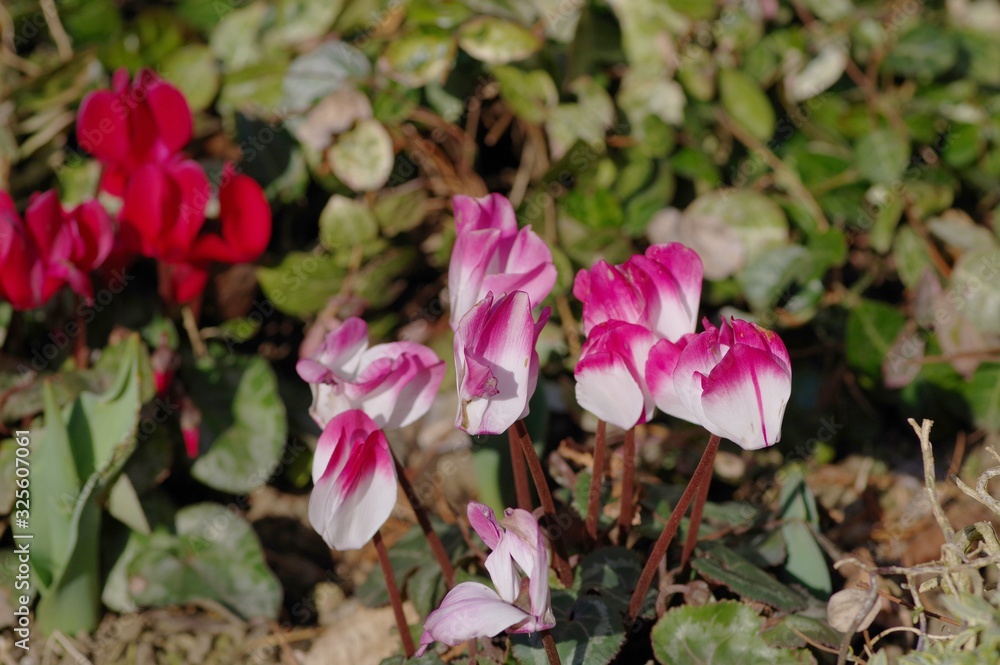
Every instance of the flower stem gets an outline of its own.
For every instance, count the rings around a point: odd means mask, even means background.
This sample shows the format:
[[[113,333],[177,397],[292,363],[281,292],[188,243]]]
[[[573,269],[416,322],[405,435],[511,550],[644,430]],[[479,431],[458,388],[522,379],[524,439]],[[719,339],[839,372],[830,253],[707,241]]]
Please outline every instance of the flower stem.
[[[520,442],[513,429],[508,429],[508,435],[516,498],[517,504],[519,508],[530,512],[532,510],[530,488],[528,482],[528,474],[526,465]]]
[[[707,474],[711,473],[721,438],[713,434],[689,483],[675,507],[651,554],[644,567],[631,599],[626,619],[626,625],[631,624],[639,614],[659,563],[664,557],[683,516]]]
[[[523,453],[527,461],[537,493],[550,526],[558,530],[555,505],[540,462],[523,420],[517,420],[513,426],[513,430],[520,441]],[[553,567],[556,571],[561,583],[568,588],[573,583],[573,574],[565,554],[562,538],[552,537],[550,532],[553,550]],[[561,534],[560,530],[557,535]]]
[[[439,537],[432,527],[426,510],[406,475],[406,470],[394,453],[392,453],[398,480],[412,508],[432,552],[443,574],[448,589],[454,587],[455,572],[449,557]]]
[[[81,315],[76,316],[77,334],[74,345],[74,357],[76,364],[79,369],[87,369],[89,364],[90,350],[87,345],[86,324],[86,319]]]
[[[633,505],[635,462],[636,451],[635,446],[635,432],[634,427],[627,430],[625,437],[623,452],[624,465],[623,470],[622,486],[618,524],[618,545],[626,546],[629,529],[633,518],[634,509]]]
[[[606,423],[599,419],[595,436],[595,445],[593,463],[587,506],[586,529],[589,538],[596,545],[598,538],[597,532],[600,507],[600,495],[603,482],[605,458],[606,454]]]
[[[703,511],[712,477],[712,473],[709,471],[701,481],[698,491],[693,501],[692,511],[687,534],[682,551],[681,568],[685,568],[690,558],[697,543]]]
[[[415,646],[404,614],[402,597],[396,583],[386,547],[378,530],[373,537],[373,541],[385,579],[387,589],[393,609],[397,626],[403,645],[405,656],[410,659],[415,652]]]
[[[546,630],[541,631],[542,640],[548,659],[550,665],[561,665],[561,661],[557,650],[555,642],[550,630],[546,629]]]

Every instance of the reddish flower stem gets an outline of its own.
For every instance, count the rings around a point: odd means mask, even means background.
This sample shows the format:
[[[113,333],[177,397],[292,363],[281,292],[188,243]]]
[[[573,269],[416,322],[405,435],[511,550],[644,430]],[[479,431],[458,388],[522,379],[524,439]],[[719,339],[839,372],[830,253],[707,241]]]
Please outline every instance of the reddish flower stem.
[[[712,435],[697,467],[691,479],[673,511],[641,573],[639,580],[633,594],[625,620],[627,625],[632,623],[640,613],[642,605],[653,579],[660,561],[665,557],[667,550],[684,514],[704,480],[706,475],[710,475],[720,441],[718,436]]]
[[[690,558],[697,543],[702,517],[703,510],[712,478],[712,474],[710,471],[702,480],[693,502],[691,517],[689,523],[688,531],[682,551],[681,568],[685,568]]]
[[[394,453],[392,453],[398,480],[411,506],[433,554],[442,572],[448,589],[455,586],[455,572],[449,557],[440,539],[432,527],[426,510],[406,475],[406,470],[400,462]]]
[[[398,630],[402,641],[404,652],[407,658],[412,657],[415,652],[415,646],[404,614],[402,597],[396,583],[386,547],[378,530],[372,538],[385,579],[387,589],[393,609]]]
[[[548,659],[550,665],[561,665],[561,661],[557,650],[555,642],[550,630],[541,631],[542,640]]]
[[[618,544],[624,547],[627,543],[627,539],[633,516],[635,461],[636,450],[635,445],[635,432],[634,427],[627,430],[623,450],[623,459],[624,463],[623,470],[622,486],[618,524]]]
[[[87,369],[89,365],[90,350],[87,344],[86,325],[86,319],[81,315],[76,316],[77,334],[74,343],[74,357],[76,364],[79,369]]]
[[[530,512],[532,509],[530,488],[528,482],[528,474],[526,465],[520,442],[515,434],[513,429],[508,429],[508,437],[515,489],[516,499],[519,508]]]
[[[527,461],[530,472],[544,512],[551,526],[556,527],[556,509],[544,472],[523,420],[517,420],[513,426],[513,430],[520,441],[523,453]],[[563,585],[569,587],[573,581],[573,574],[566,557],[562,540],[558,537],[551,537],[553,552],[553,558],[552,565]]]
[[[596,545],[598,538],[597,530],[600,508],[600,495],[603,482],[606,448],[606,423],[599,419],[595,436],[595,443],[593,463],[588,499],[586,522],[586,530],[589,538]]]

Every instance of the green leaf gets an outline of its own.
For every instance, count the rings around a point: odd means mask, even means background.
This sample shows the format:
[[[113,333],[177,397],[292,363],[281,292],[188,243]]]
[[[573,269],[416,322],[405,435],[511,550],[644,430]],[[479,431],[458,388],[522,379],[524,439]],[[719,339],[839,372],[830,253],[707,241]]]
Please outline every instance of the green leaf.
[[[809,590],[814,596],[827,599],[832,591],[832,582],[825,556],[808,524],[819,526],[819,518],[815,498],[806,483],[799,464],[784,468],[780,499],[782,526],[781,531],[786,544],[787,556],[784,567],[787,574],[798,584]]]
[[[330,162],[334,175],[354,191],[370,191],[380,189],[389,178],[392,169],[394,157],[392,140],[384,126],[376,119],[363,119],[351,130],[340,135],[336,143],[327,151],[327,157]]]
[[[748,302],[754,311],[763,311],[769,309],[779,301],[792,284],[808,276],[813,266],[812,256],[808,249],[800,245],[771,248],[765,251],[739,273],[738,278]]]
[[[305,316],[319,312],[340,289],[346,274],[346,269],[339,264],[332,255],[309,252],[290,252],[275,268],[257,267],[257,278],[266,297],[281,311],[296,316]]]
[[[614,659],[625,640],[623,614],[617,606],[611,605],[601,597],[583,596],[573,602],[569,594],[553,592],[553,605],[556,616],[556,624],[551,630],[562,663],[609,663]],[[529,635],[519,634],[511,635],[513,656],[519,665],[548,665],[549,661],[541,641],[540,633],[536,632]]]
[[[458,42],[461,48],[477,59],[488,64],[501,65],[527,58],[541,48],[542,42],[532,31],[518,24],[491,16],[478,16],[463,24],[458,32]]]
[[[773,200],[755,191],[732,189],[719,189],[699,196],[685,211],[685,215],[692,216],[718,217],[735,230],[745,249],[746,261],[750,262],[770,248],[788,244],[788,221],[782,209]]]
[[[889,51],[882,65],[897,75],[928,81],[952,68],[955,64],[958,56],[958,48],[955,40],[938,26],[926,24],[921,24],[904,34]]]
[[[883,360],[905,323],[905,316],[892,306],[874,300],[863,300],[849,313],[845,341],[847,363],[853,367],[873,377],[880,377]]]
[[[164,78],[174,84],[184,95],[192,111],[196,112],[206,109],[218,94],[221,76],[215,55],[208,46],[199,44],[189,44],[175,51],[164,59],[161,72]]]
[[[611,607],[617,607],[623,614],[627,609],[642,570],[642,564],[634,552],[621,547],[604,547],[586,556],[581,560],[578,573],[575,578],[573,587],[581,595],[600,595]]]
[[[393,237],[401,233],[415,229],[423,222],[427,211],[427,193],[425,189],[405,188],[398,188],[394,190],[384,190],[380,195],[374,206],[374,213],[379,226],[386,237]]]
[[[544,122],[558,102],[558,92],[550,75],[544,70],[525,71],[511,66],[494,66],[490,70],[500,87],[500,95],[517,117],[534,124]]]
[[[951,284],[949,297],[953,305],[962,312],[976,328],[985,333],[1000,333],[1000,254],[1000,250],[993,246],[988,246],[977,250],[964,253],[956,263],[951,278]]]
[[[777,623],[772,626],[765,628],[761,635],[770,646],[781,648],[797,648],[806,646],[807,642],[802,638],[803,634],[814,642],[831,647],[838,647],[842,639],[842,635],[834,630],[823,621],[803,614],[793,614],[784,617]]]
[[[770,646],[759,634],[764,622],[748,605],[733,601],[723,601],[702,606],[683,606],[669,610],[655,625],[652,632],[653,648],[657,661],[663,665],[710,665],[714,664],[751,665],[784,665],[814,663],[810,654],[807,650],[791,651]]]
[[[248,492],[264,484],[273,472],[284,446],[287,430],[285,407],[278,394],[276,378],[268,362],[260,356],[240,356],[223,353],[221,346],[215,346],[210,366],[193,369],[184,381],[191,398],[201,411],[202,417],[200,432],[203,453],[195,461],[191,470],[192,476],[210,487],[234,494]]]
[[[336,40],[324,41],[320,46],[298,57],[292,61],[284,77],[282,87],[285,103],[293,110],[306,110],[316,101],[341,88],[351,79],[364,79],[371,74],[371,66],[366,56],[351,44]]]
[[[201,598],[216,600],[241,616],[275,618],[281,603],[282,588],[267,565],[259,542],[253,530],[245,520],[221,505],[213,503],[200,503],[183,508],[176,514],[174,534],[160,530],[148,536],[133,532],[124,551],[110,573],[103,600],[116,608],[124,601],[126,605],[161,606],[182,604]]]
[[[724,69],[719,72],[719,83],[721,103],[731,118],[757,139],[765,143],[773,136],[775,125],[775,114],[770,101],[762,90],[758,82],[745,73],[737,70]]]
[[[921,276],[932,264],[926,241],[914,230],[906,225],[896,233],[892,248],[892,257],[900,279],[907,288],[913,288],[917,286]]]
[[[899,179],[908,165],[910,156],[910,145],[908,140],[890,129],[879,129],[866,134],[858,141],[856,148],[856,167],[864,177],[874,183],[889,184]]]
[[[452,67],[455,54],[455,42],[449,34],[428,31],[411,33],[389,43],[380,60],[380,69],[396,82],[411,88],[418,88],[432,82],[443,83]]]
[[[983,363],[977,368],[970,381],[963,386],[963,391],[971,409],[975,423],[979,427],[991,433],[1000,432],[1000,364],[994,363]]]
[[[699,555],[693,558],[692,567],[702,576],[714,583],[725,585],[743,598],[762,603],[787,611],[794,611],[807,606],[808,599],[804,594],[780,582],[772,576],[732,550],[718,543],[709,542],[698,547]]]
[[[329,250],[340,246],[353,247],[370,241],[378,237],[378,224],[374,214],[365,203],[343,196],[334,194],[328,201],[320,215],[319,224],[319,239],[321,244]]]

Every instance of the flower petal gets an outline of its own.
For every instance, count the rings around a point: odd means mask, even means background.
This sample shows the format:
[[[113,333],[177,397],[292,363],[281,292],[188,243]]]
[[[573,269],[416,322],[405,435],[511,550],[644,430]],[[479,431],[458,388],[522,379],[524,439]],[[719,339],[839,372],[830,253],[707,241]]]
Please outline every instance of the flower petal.
[[[444,376],[445,364],[429,347],[412,342],[403,341],[376,345],[364,352],[360,361],[360,370],[352,383],[345,384],[345,396],[365,411],[381,428],[394,429],[406,426],[425,414],[429,409]]]
[[[488,547],[492,550],[496,548],[499,543],[503,533],[491,508],[481,503],[470,501],[467,506],[467,516],[473,528]]]
[[[438,608],[431,612],[424,624],[424,633],[420,640],[421,648],[419,653],[423,653],[430,644],[436,641],[453,646],[468,640],[481,637],[494,637],[502,631],[519,622],[530,617],[527,613],[502,600],[493,590],[479,583],[473,582],[463,582],[449,591]]]
[[[695,416],[685,405],[677,393],[674,375],[681,353],[693,335],[686,335],[677,342],[672,342],[668,339],[661,339],[654,345],[650,351],[645,368],[645,377],[651,394],[657,407],[667,414],[696,424],[700,424]]]
[[[309,518],[312,525],[332,549],[358,549],[364,546],[390,515],[396,501],[396,477],[394,465],[385,435],[361,411],[348,411],[330,421],[324,430],[314,458],[313,475],[316,480],[309,504]]]
[[[704,381],[703,401],[705,418],[703,424],[711,433],[730,439],[748,451],[775,444],[780,439],[781,422],[791,391],[791,376],[771,354],[758,348],[739,344],[732,348]]]
[[[601,419],[627,429],[652,417],[654,406],[653,399],[645,380],[645,368],[650,350],[656,342],[655,336],[642,326],[618,321],[607,321],[595,327],[583,346],[581,359],[574,372],[577,381],[576,396],[580,405]]]

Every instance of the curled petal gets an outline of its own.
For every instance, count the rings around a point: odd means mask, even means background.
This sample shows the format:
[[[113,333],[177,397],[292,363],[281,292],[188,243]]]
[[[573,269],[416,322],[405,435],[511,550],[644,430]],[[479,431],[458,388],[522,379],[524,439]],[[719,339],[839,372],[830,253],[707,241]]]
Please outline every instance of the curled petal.
[[[496,592],[481,584],[474,582],[463,582],[449,591],[438,608],[429,615],[424,625],[424,632],[420,640],[421,646],[418,655],[422,654],[430,644],[436,641],[452,646],[471,639],[482,637],[494,637],[502,631],[530,617],[527,613],[501,599]]]
[[[248,176],[236,173],[232,164],[227,164],[223,170],[219,195],[219,217],[221,225],[221,235],[207,234],[199,238],[195,253],[198,257],[228,263],[239,263],[255,260],[265,251],[271,236],[272,224],[270,207],[263,190],[257,182]]]
[[[471,525],[476,532],[488,547],[492,550],[496,548],[503,533],[491,508],[481,503],[470,501],[467,507],[467,515]]]

